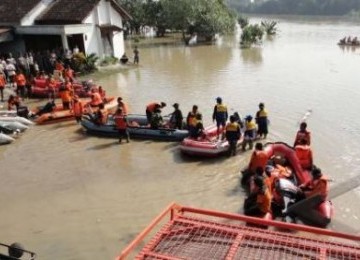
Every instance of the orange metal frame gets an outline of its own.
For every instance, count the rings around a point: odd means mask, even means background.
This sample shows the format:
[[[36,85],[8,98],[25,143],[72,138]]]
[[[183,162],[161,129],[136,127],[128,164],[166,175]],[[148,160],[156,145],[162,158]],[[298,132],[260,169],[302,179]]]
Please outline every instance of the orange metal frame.
[[[177,236],[182,235],[189,231],[193,233],[200,229],[205,229],[213,234],[219,234],[223,238],[232,238],[229,248],[224,259],[229,260],[234,258],[240,245],[244,243],[245,237],[250,241],[265,241],[273,246],[278,245],[284,247],[301,249],[305,252],[308,250],[318,253],[316,259],[326,259],[327,254],[334,254],[346,257],[341,259],[360,259],[360,236],[336,232],[330,230],[301,225],[269,220],[222,212],[182,206],[175,203],[172,203],[147,226],[121,253],[115,260],[125,260],[134,250],[156,226],[168,216],[170,216],[170,220],[148,243],[139,253],[136,259],[143,259],[145,255],[153,257],[150,259],[180,259],[180,257],[162,254],[153,250],[161,241],[166,236]],[[340,242],[333,242],[303,237],[285,232],[265,230],[263,226],[270,227],[274,227],[281,230],[296,231],[306,232],[317,236],[321,235],[333,240],[337,237]],[[210,216],[224,220],[229,220],[243,222],[240,226],[236,225],[224,224],[218,223],[210,219]],[[170,228],[180,222],[184,226],[173,231]],[[247,227],[244,223],[251,224],[251,227]],[[204,220],[205,217],[210,220]],[[346,243],[341,242],[345,240]]]

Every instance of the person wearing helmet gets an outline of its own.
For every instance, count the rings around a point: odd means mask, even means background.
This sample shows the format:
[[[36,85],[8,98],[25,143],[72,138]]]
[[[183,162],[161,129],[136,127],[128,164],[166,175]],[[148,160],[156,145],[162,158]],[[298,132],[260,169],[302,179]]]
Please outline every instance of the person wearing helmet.
[[[245,201],[244,204],[244,214],[247,215],[251,216],[262,217],[268,213],[271,212],[271,199],[272,201],[271,195],[269,190],[265,184],[263,178],[257,175],[254,179],[254,186],[255,186],[254,190]]]
[[[322,173],[320,168],[314,167],[313,168],[311,172],[312,176],[312,180],[311,180],[306,183],[300,185],[299,188],[303,191],[306,198],[311,197],[319,194],[324,202],[327,198],[329,190],[328,179]]]
[[[217,134],[219,137],[220,133],[220,127],[221,125],[223,130],[225,128],[226,122],[228,118],[227,106],[222,103],[222,99],[221,97],[217,97],[216,100],[217,103],[216,104],[214,107],[213,116],[212,115],[213,121],[216,121],[217,129]]]
[[[166,105],[166,103],[164,102],[159,103],[157,102],[153,102],[149,104],[146,107],[146,116],[149,124],[151,122],[152,114],[156,111],[154,110],[159,110],[160,112],[158,113],[161,113],[161,109],[165,107]]]
[[[236,149],[237,143],[241,136],[241,132],[239,124],[236,122],[236,118],[232,115],[231,117],[230,115],[230,121],[226,126],[225,131],[226,129],[225,135],[227,140],[229,144],[229,151],[228,149],[229,156],[233,155],[234,157],[236,154]]]
[[[259,111],[257,111],[256,116],[256,122],[258,126],[257,136],[258,135],[261,139],[263,136],[264,140],[267,136],[268,132],[268,113],[266,109],[265,108],[264,103],[260,103],[259,106]]]
[[[310,147],[311,139],[311,133],[305,128],[307,128],[307,124],[306,122],[302,122],[300,125],[300,128],[297,133],[294,143],[294,148],[297,145],[299,145],[301,140],[303,139],[306,140],[306,145],[309,145]]]
[[[249,148],[252,149],[253,147],[253,141],[256,137],[256,125],[251,115],[247,115],[245,118],[245,125],[244,140],[242,144],[242,150],[245,151],[246,149],[247,144],[249,144]]]

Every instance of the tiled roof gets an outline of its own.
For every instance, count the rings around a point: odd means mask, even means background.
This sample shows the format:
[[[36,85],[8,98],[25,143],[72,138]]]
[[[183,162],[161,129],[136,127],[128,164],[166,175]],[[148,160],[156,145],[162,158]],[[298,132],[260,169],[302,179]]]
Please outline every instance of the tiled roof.
[[[41,0],[0,0],[0,23],[3,24],[18,24],[23,17],[37,5],[40,1]]]
[[[81,23],[91,12],[99,2],[101,0],[55,0],[55,2],[51,4],[47,10],[41,16],[36,19],[36,24],[74,24]]]

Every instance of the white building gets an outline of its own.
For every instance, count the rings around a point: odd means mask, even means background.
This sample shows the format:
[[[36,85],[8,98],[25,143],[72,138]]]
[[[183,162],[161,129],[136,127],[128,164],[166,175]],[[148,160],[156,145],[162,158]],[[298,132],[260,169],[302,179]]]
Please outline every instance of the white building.
[[[10,52],[17,52],[49,50],[57,48],[68,49],[72,50],[76,47],[87,54],[95,53],[102,58],[106,56],[114,56],[120,58],[124,52],[123,21],[132,18],[126,11],[113,0],[0,0],[0,53]]]

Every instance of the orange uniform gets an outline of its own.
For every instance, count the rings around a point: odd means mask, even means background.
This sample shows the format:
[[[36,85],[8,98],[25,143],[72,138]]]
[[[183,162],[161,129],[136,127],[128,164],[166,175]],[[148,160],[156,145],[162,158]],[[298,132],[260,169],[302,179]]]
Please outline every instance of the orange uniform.
[[[298,145],[295,147],[295,151],[297,158],[298,158],[303,169],[309,169],[312,167],[313,161],[312,151],[309,145]]]
[[[101,104],[102,103],[103,103],[102,99],[99,93],[95,92],[90,95],[92,95],[92,99],[90,103],[91,106],[97,106]]]
[[[152,113],[154,112],[156,107],[159,106],[160,106],[160,104],[156,102],[154,102],[149,104],[148,104],[146,108],[146,110]]]
[[[260,192],[258,193],[256,201],[260,210],[264,213],[267,214],[265,213],[271,212],[271,201],[272,199],[271,194],[268,188],[266,188],[264,192]]]
[[[323,199],[324,200],[326,200],[329,191],[329,187],[327,178],[323,175],[320,178],[316,179],[314,179],[305,184],[304,187],[306,187],[310,189],[310,190],[305,192],[306,196],[309,197],[316,195],[320,195]]]
[[[83,113],[83,105],[80,101],[76,101],[74,100],[72,104],[72,108],[75,116],[77,117],[81,117]]]
[[[257,150],[255,150],[252,155],[251,158],[249,165],[249,167],[248,167],[251,172],[255,172],[258,167],[260,167],[263,169],[264,169],[266,165],[268,160],[268,156],[266,152]]]
[[[5,76],[2,74],[0,74],[0,88],[4,88],[6,84]]]
[[[115,124],[117,129],[126,129],[127,127],[127,123],[123,114],[115,114],[114,117]]]
[[[65,75],[65,77],[69,78],[70,81],[73,81],[74,77],[74,71],[72,69],[68,68],[69,69],[66,69],[64,73]]]
[[[25,86],[26,84],[26,80],[25,76],[21,73],[19,74],[17,74],[16,77],[16,82],[17,86]]]
[[[310,145],[311,141],[311,133],[309,131],[305,130],[306,131],[298,131],[295,139],[294,146],[298,145],[303,138],[305,140],[307,145]]]
[[[64,71],[64,65],[63,67],[62,63],[58,62],[56,62],[55,69],[59,71]]]

